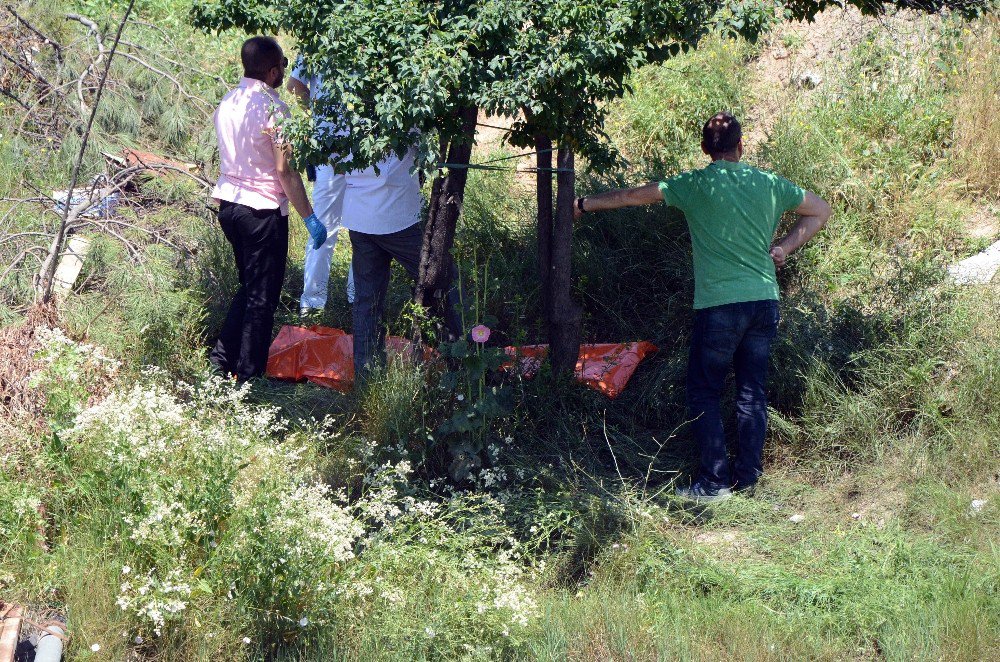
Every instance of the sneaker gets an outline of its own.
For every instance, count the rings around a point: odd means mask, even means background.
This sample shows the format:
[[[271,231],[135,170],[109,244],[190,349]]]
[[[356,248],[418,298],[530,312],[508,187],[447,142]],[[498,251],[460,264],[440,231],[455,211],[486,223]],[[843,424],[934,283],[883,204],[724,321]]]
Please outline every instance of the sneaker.
[[[675,492],[678,497],[697,503],[714,503],[724,501],[731,498],[733,495],[731,490],[727,488],[712,489],[705,486],[698,480],[688,488],[678,487]]]

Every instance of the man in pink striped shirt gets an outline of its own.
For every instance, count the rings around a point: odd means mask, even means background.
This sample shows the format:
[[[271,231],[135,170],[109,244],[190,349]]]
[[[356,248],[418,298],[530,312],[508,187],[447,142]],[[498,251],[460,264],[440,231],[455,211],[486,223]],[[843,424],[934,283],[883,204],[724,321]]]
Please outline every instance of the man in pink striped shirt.
[[[239,86],[224,97],[214,116],[220,154],[220,176],[211,196],[219,202],[219,224],[233,249],[240,286],[233,300],[211,357],[212,362],[225,374],[243,381],[264,374],[274,318],[284,278],[288,244],[288,203],[302,216],[312,235],[321,224],[315,216],[300,176],[289,164],[290,148],[280,138],[280,122],[290,113],[278,94],[288,62],[274,38],[258,36],[245,41],[240,52],[244,74]]]

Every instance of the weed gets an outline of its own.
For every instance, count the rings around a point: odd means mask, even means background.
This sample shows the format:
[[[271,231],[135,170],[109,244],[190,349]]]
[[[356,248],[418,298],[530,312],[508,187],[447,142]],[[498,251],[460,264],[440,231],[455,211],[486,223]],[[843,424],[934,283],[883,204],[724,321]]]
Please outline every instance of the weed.
[[[997,47],[997,41],[1000,37],[1000,22],[994,15],[983,19],[978,25],[962,28],[960,37],[956,41],[954,70],[944,59],[939,66],[947,72],[951,69],[955,95],[955,152],[953,159],[956,168],[963,176],[970,187],[994,198],[1000,193],[994,171],[996,158],[1000,151],[1000,138],[992,120],[1000,111],[1000,51]]]

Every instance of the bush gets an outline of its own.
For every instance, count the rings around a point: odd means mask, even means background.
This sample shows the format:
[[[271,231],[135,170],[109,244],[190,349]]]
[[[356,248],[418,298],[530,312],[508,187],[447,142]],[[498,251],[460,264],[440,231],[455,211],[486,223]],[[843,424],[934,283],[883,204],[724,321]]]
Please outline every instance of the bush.
[[[609,115],[608,130],[610,138],[641,176],[663,177],[694,166],[704,159],[700,146],[701,127],[708,118],[720,111],[729,111],[741,118],[744,114],[744,92],[750,77],[747,63],[754,53],[754,47],[742,41],[729,41],[718,38],[708,38],[695,50],[660,65],[648,66],[635,73],[630,81],[632,94],[614,103]]]
[[[129,633],[147,652],[196,639],[213,651],[227,650],[245,633],[250,639],[249,649],[272,650],[282,641],[307,650],[333,646],[344,652],[401,647],[421,655],[488,657],[519,650],[534,614],[534,602],[519,582],[524,573],[520,549],[503,523],[502,507],[493,500],[456,496],[446,501],[421,499],[411,481],[409,463],[370,468],[353,501],[315,479],[316,449],[330,447],[320,427],[312,424],[292,433],[274,409],[248,403],[249,386],[238,389],[216,377],[203,377],[194,385],[174,384],[163,371],[152,370],[132,385],[121,384],[102,401],[84,409],[88,394],[80,390],[67,394],[66,412],[80,412],[59,438],[66,451],[52,448],[51,469],[61,482],[76,486],[48,496],[56,527],[79,544],[86,539],[102,541],[107,567],[118,563],[117,602]],[[0,515],[0,525],[20,554],[35,541],[39,515],[29,507],[37,498],[21,490]],[[63,348],[61,362],[49,362],[48,384],[64,373],[69,351]],[[217,623],[226,620],[226,630],[199,630],[198,622]],[[13,485],[0,482],[0,496],[8,496]],[[425,621],[425,613],[438,614],[434,621]]]

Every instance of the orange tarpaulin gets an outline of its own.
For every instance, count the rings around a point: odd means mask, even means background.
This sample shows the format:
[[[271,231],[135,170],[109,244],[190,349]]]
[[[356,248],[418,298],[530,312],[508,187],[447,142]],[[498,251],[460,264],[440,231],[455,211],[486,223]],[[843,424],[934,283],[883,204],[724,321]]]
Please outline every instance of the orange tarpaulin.
[[[613,399],[617,397],[625,387],[639,364],[647,355],[657,351],[657,347],[648,341],[626,343],[585,344],[581,345],[579,358],[575,368],[575,376],[577,380]],[[527,378],[534,376],[548,352],[548,344],[504,348],[507,354],[516,359],[518,372]]]
[[[341,330],[322,326],[305,327],[283,326],[270,347],[266,373],[269,377],[299,381],[305,380],[343,392],[350,391],[354,381],[353,358],[353,337]],[[639,342],[582,345],[575,371],[576,379],[613,399],[617,397],[625,387],[640,362],[649,354],[658,350],[651,342]],[[548,352],[548,345],[529,345],[521,347],[509,347],[504,350],[516,361],[517,371],[527,378],[533,377]],[[386,342],[388,351],[401,354],[412,351],[412,343],[404,338],[389,337]],[[433,351],[424,349],[425,360],[433,356]]]
[[[346,393],[352,388],[354,379],[353,354],[353,336],[341,330],[322,326],[304,327],[286,325],[282,327],[270,348],[266,371],[269,377],[299,381],[305,380]],[[396,353],[411,351],[412,343],[404,338],[390,337],[386,339],[387,350]]]

